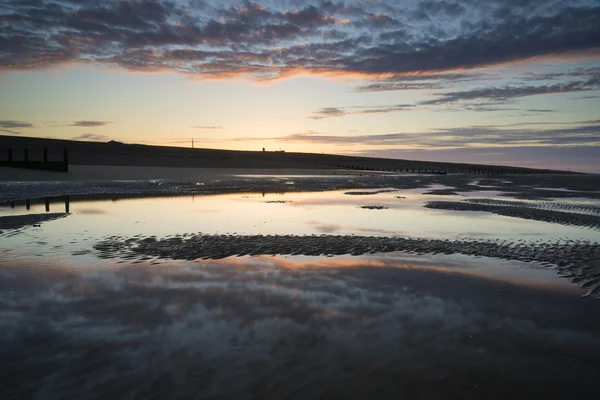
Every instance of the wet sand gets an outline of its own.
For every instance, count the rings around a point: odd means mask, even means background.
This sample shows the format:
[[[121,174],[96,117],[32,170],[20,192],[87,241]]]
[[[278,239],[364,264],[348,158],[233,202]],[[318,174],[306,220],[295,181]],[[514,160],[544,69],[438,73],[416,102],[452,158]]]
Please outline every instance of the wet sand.
[[[42,224],[43,222],[52,221],[57,219],[66,217],[69,214],[65,213],[49,213],[45,214],[35,214],[12,216],[0,216],[0,235],[3,230],[18,230],[22,228],[30,226],[34,226]]]
[[[526,204],[516,205],[510,202],[502,202],[501,205],[486,204],[481,202],[462,202],[440,201],[430,201],[424,206],[433,209],[463,211],[472,211],[487,212],[499,215],[531,220],[543,221],[565,225],[569,225],[585,227],[600,230],[600,210],[597,205],[579,207],[575,206],[569,207],[578,211],[582,208],[590,212],[585,214],[576,212],[559,211],[538,208],[533,204]],[[591,213],[597,213],[596,215]]]
[[[0,391],[6,399],[38,398],[125,399],[154,398],[294,399],[367,398],[395,399],[522,398],[561,399],[588,395],[600,372],[600,323],[596,317],[600,309],[600,247],[597,238],[600,203],[600,176],[513,176],[485,178],[462,175],[385,174],[338,171],[255,171],[160,169],[114,169],[122,175],[97,175],[91,166],[69,180],[41,179],[39,173],[0,182],[0,379]],[[44,197],[70,195],[70,213],[43,213]],[[258,209],[286,231],[267,236],[263,220],[241,217]],[[433,229],[415,238],[401,231],[419,223],[419,218],[434,220]],[[292,234],[290,212],[309,229],[327,235]],[[221,225],[236,215],[243,219],[227,234],[218,234]],[[466,238],[431,236],[443,229],[465,232]],[[334,234],[350,221],[357,226],[348,234]],[[503,239],[487,231],[490,225],[505,229]],[[191,205],[177,215],[183,196]],[[328,225],[308,215],[328,215]],[[290,198],[287,193],[318,192]],[[228,199],[217,193],[241,193]],[[428,204],[418,199],[426,191]],[[164,195],[155,202],[144,198]],[[307,213],[322,206],[321,214]]]
[[[533,242],[489,240],[452,241],[389,237],[320,235],[321,236],[298,236],[288,235],[266,236],[185,234],[159,239],[152,237],[110,237],[94,245],[99,257],[109,259],[118,258],[130,260],[154,258],[158,260],[167,259],[177,260],[220,259],[233,256],[256,255],[302,255],[315,256],[358,255],[394,252],[404,252],[416,254],[460,254],[538,263],[555,269],[565,277],[587,290],[587,295],[593,295],[600,298],[600,247],[598,243],[586,241],[548,242]]]
[[[179,181],[225,179],[230,179],[242,175],[252,175],[256,176],[273,175],[287,176],[302,175],[324,176],[336,174],[352,176],[361,174],[362,172],[349,170],[341,171],[328,168],[279,168],[275,169],[255,168],[206,168],[184,167],[143,166],[95,165],[70,165],[68,173],[22,169],[16,168],[0,167],[0,181],[103,181],[136,180],[174,180]]]
[[[446,195],[494,190],[509,198],[534,200],[579,198],[600,199],[600,175],[513,175],[495,178],[458,174],[447,175],[403,174],[384,172],[344,170],[284,169],[243,169],[169,168],[76,166],[73,175],[39,171],[0,168],[0,172],[12,174],[9,178],[0,175],[0,202],[38,198],[46,196],[59,196],[67,194],[74,196],[103,196],[107,198],[112,196],[131,197],[164,195],[259,192],[319,191],[345,189],[387,189],[392,188],[405,190],[431,187],[429,193]],[[436,185],[445,187],[435,190]]]

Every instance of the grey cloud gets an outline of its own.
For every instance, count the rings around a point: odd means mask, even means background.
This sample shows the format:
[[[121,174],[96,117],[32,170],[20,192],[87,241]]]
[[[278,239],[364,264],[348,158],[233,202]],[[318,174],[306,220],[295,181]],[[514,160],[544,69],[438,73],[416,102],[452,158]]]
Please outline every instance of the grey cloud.
[[[592,67],[588,68],[579,68],[567,71],[554,72],[548,73],[531,73],[526,75],[526,80],[553,80],[565,78],[573,78],[577,77],[579,78],[596,79],[600,78],[600,67]]]
[[[414,105],[408,104],[398,104],[400,105],[384,106],[363,106],[341,107],[326,107],[312,113],[309,118],[317,120],[326,118],[347,116],[350,115],[357,115],[376,114],[406,111],[415,106]]]
[[[403,26],[401,22],[394,18],[382,13],[377,14],[371,14],[364,16],[363,21],[358,21],[354,23],[354,25],[363,26],[368,26],[374,28],[379,28],[390,27],[388,28]]]
[[[274,139],[284,142],[303,142],[325,144],[341,144],[359,146],[414,146],[424,149],[458,148],[469,147],[511,147],[526,146],[549,147],[576,146],[600,146],[600,124],[594,124],[570,128],[559,128],[543,130],[531,129],[508,129],[502,126],[478,126],[432,130],[428,132],[383,134],[351,136],[317,135],[296,134],[280,137]]]
[[[439,98],[420,102],[421,105],[440,105],[462,101],[485,100],[497,104],[504,103],[511,99],[544,94],[567,93],[595,90],[600,88],[600,79],[593,78],[582,81],[576,81],[563,84],[532,86],[515,86],[495,87],[479,88],[470,90],[435,94]]]
[[[376,79],[365,85],[358,87],[356,91],[363,92],[393,91],[400,90],[413,90],[436,89],[440,89],[452,84],[468,82],[480,79],[484,79],[489,80],[490,78],[480,74],[474,73],[443,73],[441,74],[422,74],[403,76],[395,76],[390,78]]]
[[[105,121],[91,121],[83,120],[81,121],[77,121],[69,125],[69,126],[80,127],[97,127],[104,126],[113,122]]]
[[[533,146],[520,146],[507,149],[495,147],[469,147],[445,149],[429,149],[409,150],[394,148],[366,150],[360,154],[373,157],[396,158],[426,161],[435,160],[439,162],[455,162],[460,163],[466,160],[473,163],[528,167],[533,168],[546,168],[550,167],[565,170],[569,169],[583,172],[600,173],[600,160],[598,156],[598,146],[543,147]]]
[[[436,15],[442,15],[456,18],[465,13],[466,11],[465,7],[458,2],[444,1],[431,1],[427,0],[419,3],[418,6],[418,11],[420,15],[425,15],[429,16]]]
[[[295,23],[301,25],[315,25],[326,24],[332,22],[331,17],[327,16],[322,13],[320,9],[312,5],[310,5],[302,9],[286,12],[285,15],[290,22]]]
[[[100,141],[107,141],[109,138],[107,136],[100,134],[90,133],[86,133],[70,138],[73,140],[79,140]]]
[[[17,128],[28,128],[33,127],[33,124],[25,122],[20,121],[8,120],[0,120],[0,128],[12,129]]]
[[[365,2],[353,1],[342,3],[305,0],[295,1],[293,9],[274,2],[247,2],[227,1],[214,4],[200,1],[181,3],[158,0],[83,2],[64,1],[53,3],[38,1],[15,2],[0,0],[2,11],[0,19],[0,70],[20,70],[73,62],[110,64],[134,71],[168,70],[204,76],[244,75],[259,79],[279,77],[300,70],[318,73],[400,74],[423,71],[432,72],[463,68],[467,69],[555,54],[595,52],[600,46],[600,6],[585,0],[574,0],[546,3],[518,1],[463,2],[424,0],[416,3],[384,1]],[[416,10],[422,17],[420,22],[409,18]]]

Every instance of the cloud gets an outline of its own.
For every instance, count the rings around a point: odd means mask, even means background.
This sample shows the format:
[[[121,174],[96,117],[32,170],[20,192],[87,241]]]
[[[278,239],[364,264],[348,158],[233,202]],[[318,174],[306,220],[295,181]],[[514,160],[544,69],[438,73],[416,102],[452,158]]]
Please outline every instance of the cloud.
[[[33,124],[25,122],[20,121],[8,120],[0,120],[0,128],[10,129],[21,128],[29,128],[33,127]]]
[[[104,126],[108,124],[109,124],[113,123],[109,121],[89,121],[84,120],[80,121],[77,121],[67,126],[82,127],[97,127]]]
[[[586,0],[541,2],[493,0],[487,2],[431,0],[411,1],[359,1],[335,2],[311,0],[297,0],[291,8],[280,2],[225,1],[221,2],[144,0],[91,2],[60,1],[54,2],[0,0],[3,12],[0,18],[0,70],[23,70],[77,62],[115,66],[132,71],[170,71],[210,78],[245,76],[257,79],[272,79],[302,72],[321,74],[361,74],[374,77],[384,74],[430,73],[474,68],[555,55],[562,57],[575,54],[597,59],[600,48],[600,4]],[[394,90],[392,85],[364,90]]]
[[[360,86],[356,89],[359,92],[375,92],[383,91],[414,90],[439,89],[458,83],[463,83],[481,79],[489,80],[491,77],[476,73],[435,73],[433,74],[418,74],[402,76],[396,76],[372,80],[368,84]]]
[[[35,126],[30,123],[21,121],[9,120],[0,120],[0,132],[17,135],[21,133],[21,128],[31,128]]]
[[[529,116],[542,113],[553,113],[559,111],[548,108],[507,108],[506,105],[514,103],[520,98],[539,95],[573,93],[600,90],[600,68],[591,68],[583,69],[579,68],[550,74],[525,74],[513,76],[513,80],[519,82],[502,86],[489,86],[490,81],[498,79],[489,73],[480,72],[476,73],[435,73],[394,76],[370,80],[367,84],[357,87],[356,92],[373,92],[411,90],[429,91],[435,89],[444,89],[448,91],[429,93],[434,99],[421,101],[411,105],[372,107],[362,110],[352,110],[352,108],[330,107],[323,108],[313,113],[310,118],[317,119],[346,116],[346,115],[403,111],[410,107],[415,110],[425,108],[431,111],[469,111],[480,112],[515,111],[521,116]],[[535,82],[552,81],[558,79],[562,82],[533,85],[529,84],[523,85],[523,81]],[[469,90],[449,91],[456,86],[464,87],[466,83],[470,86]]]
[[[425,161],[454,162],[461,163],[467,160],[471,163],[529,167],[534,168],[548,168],[595,173],[600,173],[600,160],[597,155],[599,147],[593,146],[549,147],[527,146],[521,146],[508,149],[493,147],[471,147],[467,148],[416,150],[392,148],[369,149],[358,153],[365,156],[417,160]]]
[[[70,138],[73,140],[97,141],[107,141],[110,139],[106,136],[101,134],[90,133],[86,133]]]
[[[326,107],[313,112],[309,117],[309,118],[317,120],[334,117],[339,117],[352,115],[378,114],[405,111],[415,106],[411,104],[398,104],[400,105],[384,106],[363,106],[341,107]]]
[[[485,101],[489,104],[501,104],[513,99],[544,94],[569,93],[587,91],[600,89],[600,78],[595,78],[583,81],[578,81],[561,84],[533,86],[514,86],[496,87],[478,88],[470,90],[442,93],[436,94],[439,98],[420,102],[421,105],[440,105],[465,101]]]
[[[337,135],[297,133],[263,140],[271,140],[277,142],[292,142],[366,147],[370,146],[374,148],[382,147],[429,150],[461,148],[468,148],[491,147],[497,148],[536,147],[600,146],[600,124],[589,121],[583,121],[578,123],[572,123],[571,127],[558,127],[550,129],[518,128],[519,124],[476,126],[470,126],[457,128],[435,129],[428,132],[415,132],[365,135]],[[582,125],[573,127],[572,125]]]
[[[212,130],[217,130],[222,129],[222,126],[193,126],[191,127],[197,129]]]

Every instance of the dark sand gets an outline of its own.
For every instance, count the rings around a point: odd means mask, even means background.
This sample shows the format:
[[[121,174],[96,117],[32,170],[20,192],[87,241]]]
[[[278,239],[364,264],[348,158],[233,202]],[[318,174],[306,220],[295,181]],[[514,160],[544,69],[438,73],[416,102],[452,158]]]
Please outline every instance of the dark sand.
[[[510,205],[497,205],[480,203],[468,202],[436,201],[429,201],[425,207],[434,209],[464,211],[474,211],[487,212],[499,215],[531,220],[542,221],[560,224],[585,227],[600,230],[600,215],[595,215],[588,213],[571,212],[537,208],[532,204]],[[582,208],[598,212],[596,204],[591,206]],[[575,206],[571,208],[580,208]]]
[[[107,198],[114,196],[133,197],[162,195],[261,192],[319,191],[345,189],[417,189],[435,185],[443,185],[449,188],[432,190],[451,192],[498,191],[508,198],[535,200],[579,198],[600,199],[600,175],[509,175],[495,178],[456,174],[449,175],[401,174],[344,170],[284,169],[276,170],[239,169],[169,168],[74,166],[72,173],[66,174],[6,168],[0,168],[0,201],[33,199],[48,196],[103,196]],[[9,175],[3,179],[1,174]]]
[[[48,213],[44,214],[30,214],[14,216],[0,216],[0,234],[4,230],[15,230],[20,229],[24,227],[30,226],[39,225],[44,222],[50,221],[65,217],[69,214],[63,213]]]
[[[561,274],[588,291],[587,295],[597,295],[600,299],[600,247],[596,242],[570,240],[559,242],[532,242],[489,240],[478,240],[456,241],[391,237],[353,236],[337,236],[333,235],[309,236],[279,235],[275,236],[253,235],[216,235],[194,234],[160,239],[153,237],[110,237],[93,246],[100,258],[144,259],[148,257],[179,260],[218,259],[234,256],[253,255],[307,255],[312,256],[357,255],[393,252],[404,252],[420,254],[460,254],[539,263],[546,266],[556,268]]]

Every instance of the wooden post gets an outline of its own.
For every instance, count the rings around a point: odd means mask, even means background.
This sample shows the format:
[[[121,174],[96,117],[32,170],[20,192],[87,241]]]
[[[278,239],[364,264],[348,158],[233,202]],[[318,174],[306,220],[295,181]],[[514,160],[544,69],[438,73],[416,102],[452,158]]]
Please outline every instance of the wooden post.
[[[44,163],[47,163],[48,161],[48,150],[49,149],[45,148],[43,150],[43,159]]]
[[[27,162],[29,161],[28,153],[28,149],[24,149],[24,161]]]
[[[66,196],[65,197],[65,213],[69,213],[70,211],[70,196],[68,195]]]
[[[50,210],[50,202],[48,197],[46,197],[45,200],[45,208],[46,212],[49,212]]]
[[[64,163],[63,168],[64,172],[68,172],[68,152],[66,148],[63,151],[63,161]]]
[[[31,204],[30,199],[26,199],[26,209],[29,210],[30,210]]]

